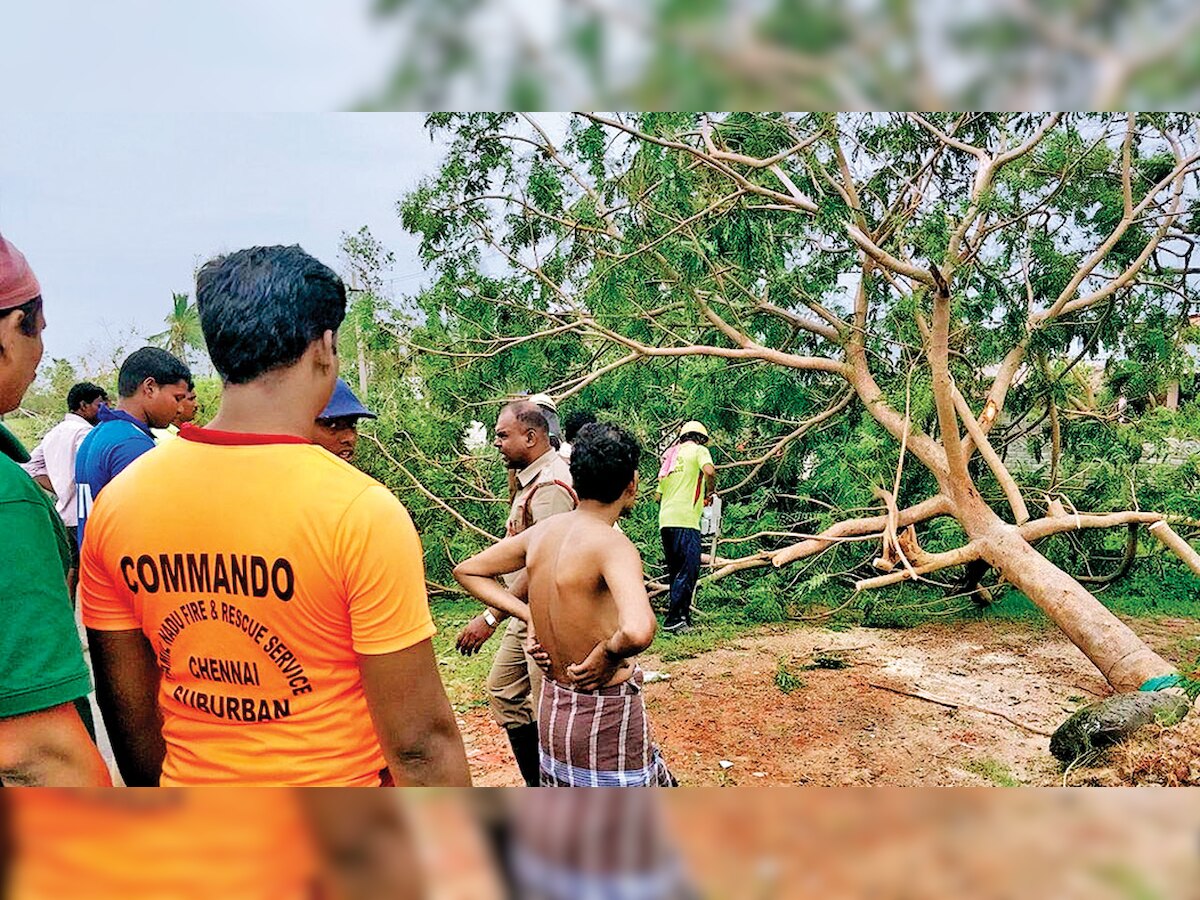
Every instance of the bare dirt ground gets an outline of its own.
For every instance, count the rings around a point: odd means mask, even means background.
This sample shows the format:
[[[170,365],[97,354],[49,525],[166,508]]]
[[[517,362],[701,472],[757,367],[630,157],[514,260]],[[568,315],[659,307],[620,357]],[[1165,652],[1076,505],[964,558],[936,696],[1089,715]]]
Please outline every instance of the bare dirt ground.
[[[665,663],[650,655],[642,659],[643,669],[669,672],[670,680],[645,686],[655,736],[676,776],[684,785],[1062,785],[1063,771],[1048,751],[1048,736],[1073,710],[1110,692],[1091,662],[1056,629],[1018,622],[990,621],[922,626],[907,630],[801,628],[746,637],[695,658]],[[493,786],[519,784],[505,739],[482,707],[466,712],[461,721],[475,784]],[[1197,622],[1177,619],[1137,620],[1132,627],[1166,658],[1183,664],[1200,653]],[[905,695],[886,688],[923,694],[961,706],[957,709]],[[805,668],[820,660],[842,660],[846,668]],[[797,681],[777,678],[781,666]],[[1012,721],[967,706],[1002,713]]]

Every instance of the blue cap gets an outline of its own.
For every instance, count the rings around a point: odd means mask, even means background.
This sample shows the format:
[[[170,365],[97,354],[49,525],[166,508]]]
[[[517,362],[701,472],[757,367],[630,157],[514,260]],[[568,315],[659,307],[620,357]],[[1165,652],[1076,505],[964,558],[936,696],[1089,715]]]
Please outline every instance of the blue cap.
[[[331,419],[348,417],[367,418],[376,419],[376,415],[368,410],[358,399],[344,380],[338,377],[328,404],[316,418],[321,419]]]

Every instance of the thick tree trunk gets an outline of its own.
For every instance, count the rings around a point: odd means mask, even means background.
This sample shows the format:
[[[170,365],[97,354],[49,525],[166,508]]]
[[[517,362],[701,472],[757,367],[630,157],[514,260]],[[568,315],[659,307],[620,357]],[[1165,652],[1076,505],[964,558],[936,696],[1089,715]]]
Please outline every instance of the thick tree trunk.
[[[1148,679],[1175,673],[1175,667],[1157,655],[1131,630],[1074,579],[1040,554],[1008,524],[1001,522],[989,529],[983,541],[983,558],[1049,616],[1067,636],[1096,666],[1116,692],[1137,691]]]
[[[1180,398],[1180,383],[1177,381],[1172,381],[1167,387],[1166,395],[1164,403],[1165,407],[1170,410],[1178,410]]]

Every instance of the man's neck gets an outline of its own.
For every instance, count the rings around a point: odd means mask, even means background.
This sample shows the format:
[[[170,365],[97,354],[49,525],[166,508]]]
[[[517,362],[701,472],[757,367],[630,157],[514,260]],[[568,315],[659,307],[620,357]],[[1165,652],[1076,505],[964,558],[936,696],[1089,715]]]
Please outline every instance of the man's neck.
[[[539,460],[552,450],[551,446],[547,443],[541,450],[534,448],[528,458],[517,472],[522,473],[533,465]]]
[[[288,435],[312,439],[315,418],[311,412],[312,398],[305,392],[293,389],[286,381],[259,379],[246,385],[225,385],[219,411],[207,427],[214,430],[248,434],[267,434]]]
[[[116,408],[120,411],[149,425],[148,418],[145,413],[142,403],[137,398],[121,398],[118,402]]]
[[[601,519],[609,526],[615,524],[621,516],[622,510],[622,504],[620,499],[612,504],[605,504],[595,500],[581,499],[578,504],[577,511],[589,516]]]

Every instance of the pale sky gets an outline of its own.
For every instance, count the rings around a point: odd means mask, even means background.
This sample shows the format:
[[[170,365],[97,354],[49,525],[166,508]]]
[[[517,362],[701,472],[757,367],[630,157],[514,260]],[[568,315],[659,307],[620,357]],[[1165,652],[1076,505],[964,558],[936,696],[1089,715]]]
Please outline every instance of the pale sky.
[[[397,25],[368,15],[373,0],[104,0],[98,3],[69,0],[5,3],[0,31],[4,36],[4,49],[0,56],[0,81],[4,86],[4,111],[188,111],[331,110],[348,108],[381,83],[395,59],[398,45]]]
[[[87,356],[136,326],[144,335],[160,331],[174,291],[192,293],[194,267],[215,254],[257,244],[297,244],[337,269],[340,235],[366,225],[397,256],[389,289],[396,294],[414,291],[423,281],[414,238],[402,232],[395,202],[438,164],[439,152],[424,129],[422,114],[250,113],[183,112],[45,113],[7,111],[0,139],[0,231],[25,253],[42,284],[47,310],[46,358]]]

